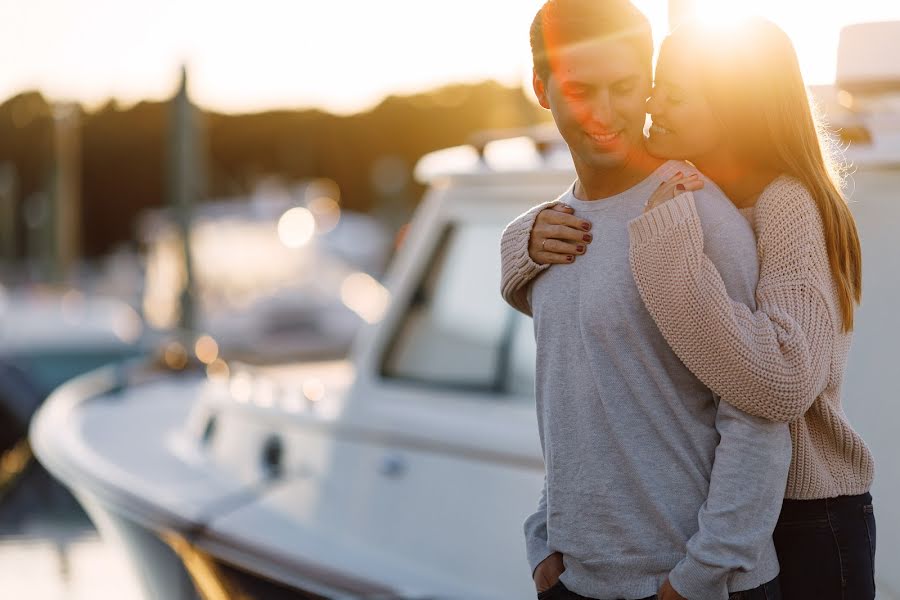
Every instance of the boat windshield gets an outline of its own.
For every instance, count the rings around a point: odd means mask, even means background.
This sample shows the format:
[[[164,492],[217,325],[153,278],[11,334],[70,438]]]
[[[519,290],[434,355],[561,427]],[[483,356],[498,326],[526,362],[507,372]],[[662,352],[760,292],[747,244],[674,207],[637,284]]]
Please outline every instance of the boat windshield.
[[[535,346],[531,320],[508,306],[500,296],[500,262],[497,248],[504,224],[484,223],[457,223],[446,229],[428,268],[418,286],[388,348],[382,368],[383,377],[410,380],[434,386],[461,388],[519,398],[525,401],[533,401]]]

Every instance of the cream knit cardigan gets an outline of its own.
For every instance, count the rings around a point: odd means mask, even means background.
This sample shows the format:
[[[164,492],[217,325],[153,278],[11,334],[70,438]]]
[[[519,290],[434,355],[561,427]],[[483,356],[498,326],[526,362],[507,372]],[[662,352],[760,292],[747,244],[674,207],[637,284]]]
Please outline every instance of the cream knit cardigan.
[[[636,285],[649,312],[674,352],[705,385],[732,405],[752,415],[790,423],[793,453],[785,497],[793,499],[811,499],[859,494],[869,490],[875,472],[871,451],[849,424],[841,406],[841,389],[852,335],[843,333],[839,301],[826,250],[823,225],[816,204],[806,188],[797,180],[783,175],[767,186],[756,203],[754,219],[760,269],[756,311],[729,298],[719,272],[704,253],[701,225],[691,192],[684,193],[629,222],[631,268]],[[528,255],[529,236],[537,214],[554,202],[547,202],[521,215],[506,228],[501,239],[502,272],[501,293],[508,303],[529,316],[528,284],[548,266],[535,264]]]

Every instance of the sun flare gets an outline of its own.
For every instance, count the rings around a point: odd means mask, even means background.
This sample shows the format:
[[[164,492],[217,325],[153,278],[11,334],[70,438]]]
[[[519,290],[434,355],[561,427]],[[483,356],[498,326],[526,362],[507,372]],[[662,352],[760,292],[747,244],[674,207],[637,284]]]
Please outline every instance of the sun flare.
[[[755,3],[739,2],[732,0],[694,0],[690,9],[691,16],[705,23],[714,24],[726,24],[733,23],[754,15],[759,15]]]
[[[784,30],[791,39],[797,52],[806,83],[828,83],[834,80],[839,32],[842,26],[850,22],[871,18],[867,12],[865,17],[862,10],[867,0],[857,0],[860,16],[850,17],[855,11],[839,4],[831,5],[816,12],[816,27],[810,27],[810,10],[808,4],[778,0],[757,0],[753,2],[733,0],[670,0],[662,5],[652,5],[658,10],[664,7],[671,10],[669,26],[674,26],[686,19],[693,18],[720,26],[728,26],[748,17],[759,16],[771,20]],[[647,0],[644,5],[649,11],[651,3]],[[884,15],[878,18],[888,18]]]

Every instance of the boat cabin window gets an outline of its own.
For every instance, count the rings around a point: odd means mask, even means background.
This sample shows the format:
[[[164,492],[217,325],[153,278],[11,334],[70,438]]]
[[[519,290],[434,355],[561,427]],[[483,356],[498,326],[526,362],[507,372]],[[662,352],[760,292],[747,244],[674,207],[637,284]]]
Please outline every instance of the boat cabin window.
[[[533,396],[535,348],[532,321],[507,305],[500,296],[500,262],[498,246],[503,224],[459,223],[445,230],[429,265],[388,348],[382,367],[382,376],[432,385],[519,396],[530,400]]]

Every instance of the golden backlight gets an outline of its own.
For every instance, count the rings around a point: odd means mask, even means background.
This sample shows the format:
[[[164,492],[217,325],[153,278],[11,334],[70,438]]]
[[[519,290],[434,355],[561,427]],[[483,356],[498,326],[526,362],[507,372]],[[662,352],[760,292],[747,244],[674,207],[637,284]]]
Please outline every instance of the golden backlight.
[[[693,15],[706,22],[726,24],[751,16],[762,16],[772,21],[782,28],[790,37],[798,54],[802,72],[807,84],[833,82],[836,65],[836,56],[840,27],[848,22],[846,7],[837,8],[830,3],[819,5],[781,0],[757,0],[753,2],[730,0],[692,0]]]
[[[9,57],[0,73],[0,98],[7,98],[27,89],[40,89],[51,99],[71,99],[99,107],[112,95],[127,104],[144,99],[166,99],[175,88],[181,63],[190,67],[192,97],[202,106],[227,112],[313,105],[344,113],[367,109],[391,93],[410,94],[450,83],[494,79],[513,85],[531,71],[527,29],[542,0],[384,0],[376,3],[359,0],[330,0],[326,2],[263,0],[256,2],[106,0],[31,0],[27,2],[0,2],[0,54]],[[840,26],[856,22],[900,19],[900,3],[875,0],[812,3],[795,0],[693,0],[699,13],[710,19],[756,12],[777,22],[793,39],[808,83],[832,82]],[[668,0],[632,0],[650,18],[657,41],[667,32]]]

